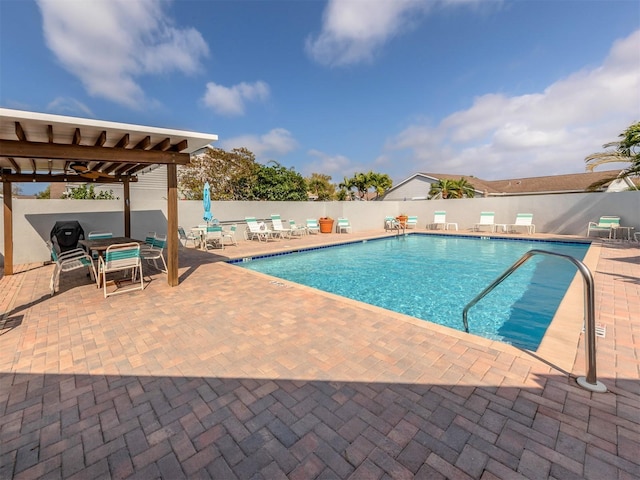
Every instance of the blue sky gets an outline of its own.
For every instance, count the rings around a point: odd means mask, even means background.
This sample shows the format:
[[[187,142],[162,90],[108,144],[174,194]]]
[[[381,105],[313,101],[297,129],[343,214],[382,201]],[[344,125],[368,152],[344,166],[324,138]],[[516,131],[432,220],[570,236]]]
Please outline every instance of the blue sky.
[[[2,107],[217,134],[220,148],[247,147],[264,163],[272,159],[307,176],[314,172],[329,174],[336,183],[358,171],[387,172],[396,183],[417,172],[463,174],[488,179],[524,177],[584,172],[584,156],[598,151],[640,117],[640,4],[635,0],[532,1],[428,0],[237,0],[217,1],[195,0],[0,0],[0,103]]]

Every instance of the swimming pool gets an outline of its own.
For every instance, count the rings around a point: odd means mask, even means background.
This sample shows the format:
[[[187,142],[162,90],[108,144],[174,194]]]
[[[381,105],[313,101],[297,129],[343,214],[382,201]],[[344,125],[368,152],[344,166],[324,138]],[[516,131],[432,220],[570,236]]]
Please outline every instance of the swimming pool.
[[[397,236],[268,256],[237,263],[241,267],[267,274],[463,331],[462,312],[464,306],[526,252],[534,248],[570,255],[582,261],[589,245],[584,243],[552,242],[443,235],[412,234],[405,236]],[[555,257],[535,256],[471,309],[468,316],[470,333],[533,350],[537,349],[576,271],[574,265]]]

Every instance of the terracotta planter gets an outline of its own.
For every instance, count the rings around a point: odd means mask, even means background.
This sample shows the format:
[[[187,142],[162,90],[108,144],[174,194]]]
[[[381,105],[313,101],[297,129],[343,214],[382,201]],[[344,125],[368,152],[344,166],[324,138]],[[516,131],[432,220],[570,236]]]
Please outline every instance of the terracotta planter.
[[[333,229],[334,220],[332,219],[319,219],[320,232],[323,233],[332,233]]]
[[[404,215],[399,215],[401,216],[396,217],[396,221],[397,219],[398,221],[403,228],[406,228],[406,224],[408,220],[408,216]]]

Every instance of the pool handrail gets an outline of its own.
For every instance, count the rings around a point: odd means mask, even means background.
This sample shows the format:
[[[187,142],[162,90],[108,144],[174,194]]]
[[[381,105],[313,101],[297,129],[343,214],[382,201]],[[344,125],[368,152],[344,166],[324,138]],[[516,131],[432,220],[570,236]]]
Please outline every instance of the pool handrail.
[[[586,336],[585,348],[586,352],[586,377],[578,377],[577,382],[581,387],[594,392],[603,393],[607,391],[606,386],[597,380],[596,367],[596,355],[594,291],[594,281],[590,270],[580,260],[568,255],[537,249],[532,249],[526,253],[472,300],[466,305],[463,311],[463,323],[465,332],[469,333],[467,311],[534,255],[545,255],[566,259],[574,264],[583,277],[584,283],[584,307],[585,317],[584,321]]]

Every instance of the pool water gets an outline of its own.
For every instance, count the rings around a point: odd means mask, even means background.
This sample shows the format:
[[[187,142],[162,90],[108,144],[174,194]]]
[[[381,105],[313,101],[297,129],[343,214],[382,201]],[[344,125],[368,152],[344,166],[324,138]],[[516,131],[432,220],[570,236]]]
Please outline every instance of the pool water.
[[[590,244],[576,243],[509,240],[469,237],[411,234],[266,257],[237,263],[241,267],[250,269],[463,331],[462,311],[469,302],[525,253],[532,249],[546,250],[583,259]],[[468,316],[470,333],[533,350],[537,349],[576,271],[575,266],[562,258],[535,255],[470,310]]]

